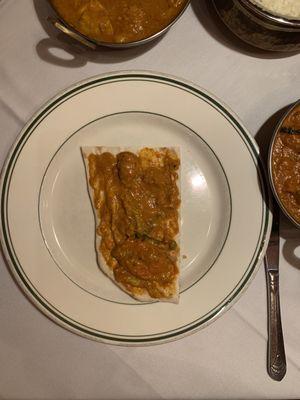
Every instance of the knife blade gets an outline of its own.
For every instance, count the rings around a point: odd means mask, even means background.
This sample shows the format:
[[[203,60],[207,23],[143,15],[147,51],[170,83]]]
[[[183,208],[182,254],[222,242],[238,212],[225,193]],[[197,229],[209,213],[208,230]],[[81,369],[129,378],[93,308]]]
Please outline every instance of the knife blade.
[[[281,381],[284,377],[286,373],[286,360],[282,328],[280,307],[279,286],[279,223],[280,215],[279,208],[275,199],[273,202],[273,219],[270,239],[264,260],[266,276],[268,305],[268,339],[267,362],[267,368],[269,376],[276,381]]]

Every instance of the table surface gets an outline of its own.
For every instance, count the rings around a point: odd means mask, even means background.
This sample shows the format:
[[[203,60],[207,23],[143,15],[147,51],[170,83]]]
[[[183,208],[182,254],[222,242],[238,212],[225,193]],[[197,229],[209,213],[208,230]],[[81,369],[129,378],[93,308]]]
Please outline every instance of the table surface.
[[[300,232],[282,216],[281,225],[280,285],[282,313],[288,368],[286,378],[280,383],[270,380],[266,371],[267,323],[265,277],[262,267],[249,288],[237,304],[222,317],[204,330],[172,343],[150,347],[129,348],[105,345],[82,338],[58,326],[48,319],[31,304],[14,282],[2,257],[0,259],[0,399],[121,399],[280,398],[300,398]],[[79,80],[109,71],[142,69],[158,71],[175,75],[194,82],[213,93],[233,109],[260,143],[267,142],[271,131],[282,109],[300,97],[300,82],[299,75],[300,55],[266,54],[242,44],[225,29],[215,16],[209,0],[194,1],[180,20],[162,39],[142,47],[119,51],[104,49],[94,52],[80,48],[54,31],[46,20],[51,10],[44,0],[0,0],[0,166],[4,162],[6,155],[23,125],[44,102],[59,91]]]

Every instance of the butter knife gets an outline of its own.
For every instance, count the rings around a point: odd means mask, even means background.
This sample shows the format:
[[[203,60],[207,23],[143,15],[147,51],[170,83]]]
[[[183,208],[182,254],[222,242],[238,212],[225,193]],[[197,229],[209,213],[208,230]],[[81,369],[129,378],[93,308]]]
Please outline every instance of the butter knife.
[[[283,335],[282,329],[281,318],[279,292],[279,216],[280,218],[279,208],[275,200],[273,203],[273,221],[270,239],[264,260],[266,275],[267,288],[268,306],[268,339],[267,362],[267,368],[269,376],[276,381],[281,381],[284,377],[286,373],[286,360]]]

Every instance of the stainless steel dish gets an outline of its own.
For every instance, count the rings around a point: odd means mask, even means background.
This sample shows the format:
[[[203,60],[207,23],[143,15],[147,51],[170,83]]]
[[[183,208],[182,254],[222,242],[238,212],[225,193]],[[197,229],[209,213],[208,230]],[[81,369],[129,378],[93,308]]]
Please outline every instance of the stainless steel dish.
[[[90,48],[95,49],[99,46],[103,46],[112,48],[121,49],[138,46],[149,42],[156,39],[164,34],[175,24],[185,11],[190,4],[190,0],[187,0],[186,4],[176,17],[165,27],[159,31],[154,34],[150,36],[139,40],[126,43],[119,43],[98,41],[82,34],[78,31],[69,25],[57,12],[53,6],[50,0],[48,1],[55,14],[55,17],[49,17],[48,19],[57,29],[61,31],[65,34],[76,40],[82,44]]]
[[[296,52],[300,51],[300,20],[293,20],[273,15],[263,10],[248,0],[213,0],[216,11],[226,26],[237,36],[245,42],[260,49],[272,51],[291,52]]]
[[[268,169],[269,179],[274,196],[276,199],[281,209],[294,225],[300,228],[300,223],[297,222],[290,214],[286,209],[281,200],[278,194],[274,183],[272,171],[272,158],[274,142],[283,122],[287,116],[291,113],[293,109],[300,105],[300,101],[299,99],[296,103],[291,106],[279,122],[274,132],[270,145],[268,159]]]

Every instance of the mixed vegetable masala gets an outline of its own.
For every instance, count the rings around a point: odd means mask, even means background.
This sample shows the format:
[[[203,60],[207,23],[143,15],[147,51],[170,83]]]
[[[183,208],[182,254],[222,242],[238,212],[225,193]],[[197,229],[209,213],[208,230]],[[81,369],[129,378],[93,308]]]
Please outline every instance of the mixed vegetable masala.
[[[179,250],[176,238],[179,232],[179,209],[180,201],[178,184],[177,184],[180,161],[175,151],[168,149],[157,151],[145,147],[137,154],[127,151],[114,155],[108,152],[100,154],[90,154],[88,158],[89,176],[89,183],[93,190],[93,197],[94,205],[99,215],[100,222],[96,232],[101,238],[100,251],[109,267],[113,270],[114,278],[125,286],[128,291],[132,292],[134,288],[145,288],[152,298],[158,298],[162,296],[160,289],[171,282],[178,273],[177,263]]]
[[[51,0],[52,4],[60,16],[71,26],[84,35],[99,42],[122,43],[126,43],[136,41],[150,36],[166,27],[171,21],[175,19],[187,3],[187,0],[83,0]]]
[[[300,104],[292,110],[292,111],[285,119],[275,139],[272,156],[272,163],[273,179],[277,193],[283,204],[287,212],[300,224]]]

